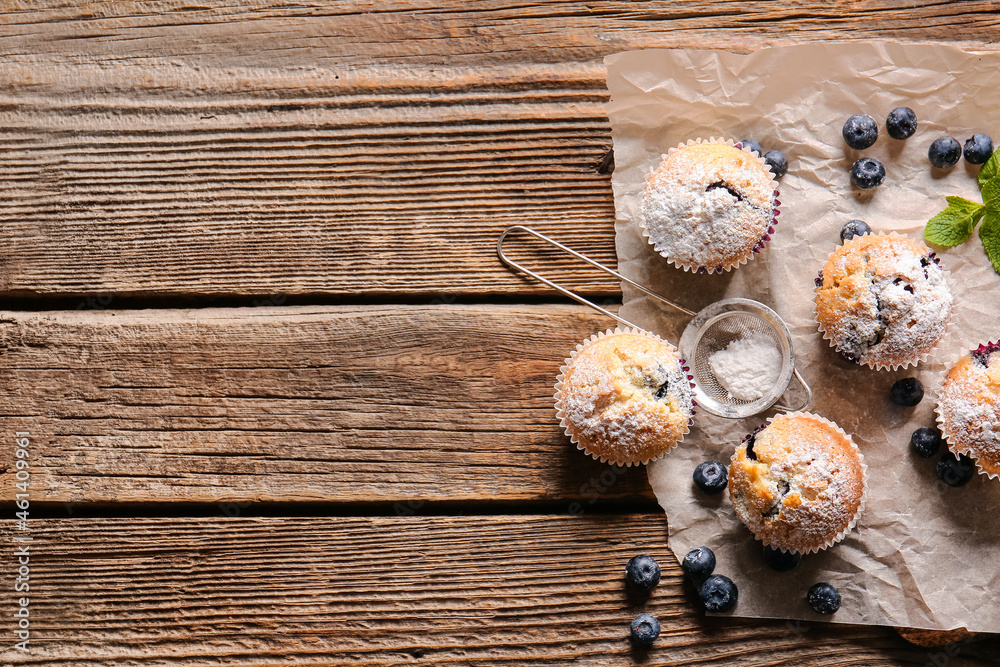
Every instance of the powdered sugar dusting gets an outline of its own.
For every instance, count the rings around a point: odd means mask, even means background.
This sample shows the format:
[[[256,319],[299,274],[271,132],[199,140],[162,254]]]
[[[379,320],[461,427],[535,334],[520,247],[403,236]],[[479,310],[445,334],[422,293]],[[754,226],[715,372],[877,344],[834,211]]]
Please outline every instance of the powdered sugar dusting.
[[[772,175],[762,163],[750,154],[728,145],[704,143],[681,147],[665,156],[660,166],[649,178],[641,203],[642,224],[656,251],[685,269],[715,271],[732,268],[749,258],[772,228],[775,214],[775,195]]]
[[[976,459],[980,469],[992,476],[1000,475],[1000,351],[992,350],[983,355],[983,347],[964,357],[951,369],[939,394],[937,410],[939,424],[951,450],[956,454],[965,453]],[[985,365],[980,361],[983,357],[986,361]]]
[[[863,505],[865,468],[861,454],[848,436],[831,422],[808,413],[775,416],[769,425],[739,447],[732,458],[730,496],[736,513],[758,539],[769,546],[803,552],[819,550],[841,539],[857,519]]]
[[[927,255],[926,247],[897,235],[864,235],[850,240],[833,254],[822,271],[822,283],[817,289],[817,318],[821,329],[837,350],[850,359],[877,368],[915,363],[935,346],[945,334],[952,312],[952,298],[943,269]]]
[[[725,348],[714,353],[709,357],[709,364],[715,377],[731,398],[747,401],[757,400],[774,388],[782,368],[782,354],[769,336],[758,333],[747,338],[735,340]]]
[[[603,460],[628,465],[645,462],[662,454],[683,438],[693,414],[693,393],[689,379],[673,346],[649,333],[616,331],[587,341],[569,361],[557,388],[557,410],[567,431],[585,450]]]

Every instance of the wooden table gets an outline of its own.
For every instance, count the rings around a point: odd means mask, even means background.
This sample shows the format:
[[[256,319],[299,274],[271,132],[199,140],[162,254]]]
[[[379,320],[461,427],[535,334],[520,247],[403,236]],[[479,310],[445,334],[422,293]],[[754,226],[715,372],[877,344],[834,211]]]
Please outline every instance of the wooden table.
[[[495,237],[507,224],[526,223],[614,264],[610,144],[602,56],[622,50],[653,47],[714,47],[742,51],[795,41],[842,38],[944,39],[983,49],[998,35],[993,3],[640,2],[206,2],[5,2],[0,5],[0,180],[0,287],[8,309],[0,315],[2,562],[2,664],[57,665],[741,665],[984,664],[1000,657],[996,638],[932,649],[909,646],[887,628],[703,618],[666,545],[667,524],[639,468],[622,471],[595,463],[576,451],[554,422],[551,395],[558,366],[577,342],[611,323],[502,268],[494,254]],[[627,596],[621,584],[624,562],[641,551],[659,558],[665,579],[646,603]],[[561,259],[549,258],[553,275],[607,303],[621,298],[618,285]],[[658,615],[664,629],[653,651],[633,650],[627,638],[629,621],[641,609]],[[16,432],[27,432],[30,505],[26,527],[16,519]],[[30,652],[16,649],[14,610],[30,595]],[[16,548],[30,543],[30,593],[15,593]]]

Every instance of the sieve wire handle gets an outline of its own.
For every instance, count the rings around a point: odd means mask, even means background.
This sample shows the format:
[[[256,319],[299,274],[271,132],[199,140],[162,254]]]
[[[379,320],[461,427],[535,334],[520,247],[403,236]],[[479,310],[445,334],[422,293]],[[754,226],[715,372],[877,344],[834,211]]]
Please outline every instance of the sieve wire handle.
[[[626,326],[638,329],[644,329],[568,289],[544,277],[511,259],[505,254],[503,246],[505,238],[512,232],[517,231],[524,232],[575,257],[604,272],[614,276],[647,294],[688,315],[693,317],[695,313],[678,305],[665,297],[626,277],[614,270],[586,256],[551,238],[523,225],[513,225],[504,230],[500,235],[497,242],[497,253],[500,260],[506,265],[524,273],[582,304],[586,305]]]
[[[794,376],[805,391],[806,395],[805,401],[794,407],[790,407],[779,404],[776,404],[772,407],[789,412],[795,412],[804,409],[809,406],[813,398],[813,394],[811,388],[802,377],[797,369],[793,369]]]

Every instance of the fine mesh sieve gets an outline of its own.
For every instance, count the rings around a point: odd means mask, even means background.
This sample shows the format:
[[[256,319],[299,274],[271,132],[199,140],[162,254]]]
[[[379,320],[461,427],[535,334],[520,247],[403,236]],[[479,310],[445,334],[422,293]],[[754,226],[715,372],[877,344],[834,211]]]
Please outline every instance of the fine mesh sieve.
[[[521,231],[552,245],[625,282],[645,293],[692,317],[682,334],[678,348],[694,377],[696,402],[707,412],[726,418],[740,418],[752,416],[774,406],[782,410],[793,411],[807,408],[813,396],[808,385],[794,367],[794,353],[790,334],[783,320],[770,308],[759,302],[744,298],[734,298],[717,301],[696,313],[682,307],[642,285],[550,238],[524,226],[516,225],[502,231],[497,243],[497,253],[503,263],[536,279],[577,301],[594,309],[629,327],[642,328],[513,261],[503,251],[504,240],[511,232]],[[751,401],[733,397],[722,385],[712,370],[709,360],[713,354],[728,347],[732,342],[748,338],[756,334],[769,338],[781,354],[781,366],[773,386],[759,398]],[[806,399],[796,407],[775,404],[787,389],[793,374],[801,385]]]
[[[720,416],[734,418],[748,417],[763,411],[775,404],[787,388],[794,373],[808,396],[805,404],[794,408],[778,405],[779,409],[792,410],[805,408],[812,393],[794,368],[794,353],[789,331],[783,320],[771,309],[757,301],[744,298],[733,298],[715,302],[697,313],[684,330],[678,348],[688,363],[694,377],[696,401],[707,411]],[[732,396],[715,375],[709,363],[712,355],[733,343],[756,335],[769,340],[780,353],[781,361],[777,376],[770,389],[754,400],[745,400]]]

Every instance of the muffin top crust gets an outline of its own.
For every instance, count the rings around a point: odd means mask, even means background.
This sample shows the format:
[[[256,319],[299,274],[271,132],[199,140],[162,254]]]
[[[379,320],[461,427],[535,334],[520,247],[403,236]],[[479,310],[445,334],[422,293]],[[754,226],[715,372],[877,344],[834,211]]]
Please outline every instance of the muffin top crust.
[[[693,271],[719,271],[728,270],[746,261],[760,248],[773,228],[776,201],[775,182],[769,167],[749,152],[727,144],[705,142],[681,146],[668,153],[648,180],[641,202],[641,223],[656,251],[679,267]]]
[[[952,296],[943,271],[929,250],[923,243],[893,233],[857,236],[846,242],[831,255],[817,280],[816,297],[816,314],[820,329],[833,346],[847,359],[875,368],[897,367],[915,364],[933,348],[945,334],[952,312]]]
[[[678,443],[687,432],[694,412],[693,392],[687,373],[674,346],[654,336],[636,332],[615,332],[587,342],[565,368],[557,395],[557,411],[568,434],[575,438],[584,450],[602,460],[621,465],[641,464],[658,457]]]
[[[966,454],[973,457],[981,470],[992,477],[1000,475],[1000,342],[983,345],[964,356],[950,369],[938,397],[937,413],[939,425],[951,451],[956,454]]]
[[[809,413],[779,414],[765,427],[748,437],[737,449],[732,458],[729,487],[731,501],[738,516],[757,538],[772,548],[801,552],[820,550],[840,539],[856,519],[861,508],[865,490],[865,468],[861,454],[851,439],[832,423]]]

